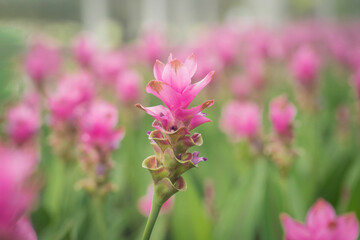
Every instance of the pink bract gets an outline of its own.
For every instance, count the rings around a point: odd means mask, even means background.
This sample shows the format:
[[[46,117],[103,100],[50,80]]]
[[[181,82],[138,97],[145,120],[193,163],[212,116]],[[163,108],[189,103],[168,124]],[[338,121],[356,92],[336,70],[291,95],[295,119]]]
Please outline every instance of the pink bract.
[[[271,101],[270,106],[270,119],[274,128],[275,131],[280,135],[290,136],[292,134],[291,131],[293,121],[296,115],[296,108],[293,104],[289,103],[286,96],[283,95],[278,97]]]
[[[116,108],[110,104],[106,102],[102,101],[97,101],[92,104],[82,116],[80,123],[80,134],[81,140],[84,144],[89,145],[93,147],[99,147],[106,150],[113,149],[117,148],[125,133],[124,129],[118,129],[116,128],[118,121],[118,112]]]
[[[9,135],[12,140],[17,144],[22,144],[30,140],[36,133],[40,127],[40,117],[37,109],[32,108],[25,103],[21,103],[11,108],[7,113],[7,118],[6,131]]]
[[[60,54],[57,49],[49,45],[44,42],[37,42],[31,46],[28,53],[25,59],[25,68],[27,73],[33,81],[37,82],[41,82],[54,75],[58,71],[61,59],[60,58]]]
[[[261,123],[261,113],[259,108],[256,104],[251,102],[247,102],[231,101],[224,106],[221,117],[220,122],[220,126],[222,130],[232,138],[236,140],[243,138],[251,139],[255,137],[259,134]]]
[[[337,217],[335,211],[331,205],[322,199],[319,199],[308,212],[305,224],[300,223],[294,220],[289,216],[285,214],[281,215],[282,222],[285,233],[285,239],[288,240],[356,240],[359,232],[359,224],[354,213],[345,214]]]
[[[158,124],[153,125],[157,127],[169,131],[175,131],[181,127],[187,127],[189,131],[202,124],[210,121],[201,111],[210,106],[215,102],[213,100],[209,100],[196,107],[188,109],[188,107],[192,101],[205,86],[212,80],[214,73],[213,71],[207,74],[203,80],[192,84],[192,80],[197,68],[196,60],[194,55],[189,56],[184,63],[177,59],[173,59],[171,54],[166,65],[157,60],[154,66],[154,74],[156,79],[149,82],[146,88],[147,92],[152,94],[162,100],[166,107],[160,105],[146,108],[138,104],[137,106],[139,107],[155,118]]]

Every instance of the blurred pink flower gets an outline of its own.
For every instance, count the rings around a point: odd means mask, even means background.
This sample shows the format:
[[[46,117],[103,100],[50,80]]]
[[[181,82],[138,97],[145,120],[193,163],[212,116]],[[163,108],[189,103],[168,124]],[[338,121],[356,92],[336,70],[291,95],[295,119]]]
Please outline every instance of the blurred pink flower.
[[[259,133],[261,125],[261,113],[259,108],[256,104],[251,102],[247,102],[231,101],[225,105],[222,111],[220,122],[220,126],[223,131],[231,137],[237,140],[243,138],[251,139],[257,136]]]
[[[31,46],[27,55],[25,59],[25,68],[27,73],[31,78],[35,82],[39,83],[56,74],[59,68],[61,59],[59,51],[55,48],[49,45],[44,42],[37,42]]]
[[[245,68],[247,78],[251,81],[252,85],[258,89],[260,89],[264,86],[265,80],[265,72],[264,63],[262,59],[258,57],[251,56],[247,58],[245,65],[246,65],[246,70]]]
[[[337,217],[335,211],[331,205],[322,199],[319,199],[309,211],[306,218],[306,223],[304,224],[295,221],[289,216],[285,214],[281,215],[282,224],[284,228],[286,240],[357,240],[359,229],[358,221],[354,213],[345,214]]]
[[[92,63],[96,53],[96,49],[94,44],[89,37],[83,35],[75,39],[75,40],[73,44],[73,52],[76,59],[80,64],[81,66],[86,67],[90,67]]]
[[[320,64],[320,60],[316,53],[311,47],[307,46],[302,46],[304,47],[299,48],[293,57],[291,64],[291,69],[294,76],[297,81],[301,84],[305,86],[313,86],[319,73]]]
[[[28,179],[30,177],[34,170],[36,162],[35,155],[30,152],[26,151],[15,150],[4,146],[0,146],[0,225],[0,239],[23,240],[33,240],[37,239],[34,231],[29,221],[23,214],[31,208],[35,195],[35,189],[29,184]]]
[[[141,87],[142,79],[140,75],[136,72],[131,70],[126,70],[118,76],[116,87],[116,89],[117,95],[120,100],[125,103],[129,103],[134,102],[140,99],[141,93]]]
[[[238,98],[242,99],[246,99],[250,96],[252,89],[252,82],[248,78],[247,76],[237,75],[231,79],[230,86],[230,91]]]
[[[153,194],[153,186],[151,185],[149,185],[146,195],[142,197],[138,200],[138,209],[140,213],[146,217],[148,217],[150,214],[152,202]],[[161,209],[161,213],[165,214],[166,213],[170,212],[173,206],[174,202],[174,197],[171,197],[164,203]]]
[[[270,104],[270,119],[274,128],[274,129],[279,135],[286,136],[292,136],[292,124],[294,119],[296,115],[296,107],[288,101],[287,97],[284,95],[282,95],[272,100]]]
[[[165,54],[167,48],[165,38],[162,33],[156,30],[151,30],[153,31],[148,31],[144,34],[142,38],[141,37],[142,41],[140,44],[139,55],[144,61],[150,65],[152,65],[156,60],[157,59],[162,59],[167,56]]]
[[[20,103],[12,108],[7,112],[7,116],[6,131],[9,135],[12,140],[17,144],[23,144],[31,139],[36,133],[40,127],[40,119],[39,112],[25,103]]]
[[[117,147],[124,136],[125,132],[124,129],[118,128],[117,130],[116,126],[118,122],[118,112],[116,108],[108,103],[103,101],[97,101],[92,103],[88,110],[82,115],[80,122],[80,133],[81,141],[87,145],[98,147],[107,150],[115,149]]]
[[[92,66],[96,74],[98,75],[99,79],[105,83],[110,84],[115,84],[117,79],[119,75],[126,67],[126,59],[124,55],[122,53],[118,52],[109,52],[96,57],[94,60],[93,66]]]
[[[49,101],[52,120],[53,122],[60,121],[67,121],[72,120],[77,117],[77,116],[82,109],[81,108],[82,104],[88,103],[93,97],[95,93],[94,84],[92,77],[88,74],[84,72],[79,72],[66,76],[59,81],[56,92],[50,97]]]
[[[184,63],[183,63],[177,59],[173,59],[171,54],[166,65],[159,61],[156,61],[154,68],[154,74],[156,79],[149,82],[146,88],[147,92],[152,94],[162,100],[168,108],[161,105],[146,108],[139,104],[137,106],[139,107],[155,118],[157,122],[153,125],[155,127],[169,131],[175,131],[181,127],[185,126],[189,131],[206,122],[210,121],[201,111],[212,105],[214,101],[212,100],[207,101],[196,107],[187,109],[190,103],[205,86],[212,80],[214,73],[213,71],[207,74],[205,78],[198,82],[191,84],[191,79],[195,73],[197,68],[196,60],[194,55],[189,56]]]

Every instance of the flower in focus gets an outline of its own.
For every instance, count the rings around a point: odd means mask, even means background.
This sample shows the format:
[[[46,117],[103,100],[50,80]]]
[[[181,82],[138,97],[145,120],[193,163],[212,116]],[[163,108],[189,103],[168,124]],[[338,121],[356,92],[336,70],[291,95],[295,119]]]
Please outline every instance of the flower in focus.
[[[136,101],[140,99],[141,93],[140,94],[142,79],[137,72],[129,70],[127,70],[120,74],[117,80],[116,89],[117,95],[120,100],[124,103],[130,103]]]
[[[291,64],[291,68],[293,75],[297,81],[301,84],[305,86],[313,86],[318,76],[320,65],[320,60],[316,53],[313,49],[308,46],[304,46],[300,48],[299,48],[293,57]]]
[[[337,217],[335,211],[331,205],[322,199],[319,199],[308,212],[305,223],[303,224],[296,221],[286,214],[281,215],[281,219],[285,234],[285,239],[290,240],[356,240],[359,233],[359,224],[354,213],[345,214]]]
[[[200,81],[193,84],[191,83],[191,79],[195,73],[197,66],[194,54],[188,57],[184,63],[180,62],[178,59],[173,59],[171,54],[166,65],[159,61],[156,61],[154,68],[154,74],[156,79],[149,82],[146,88],[147,92],[152,94],[162,100],[167,107],[167,108],[161,105],[146,108],[139,104],[138,106],[156,119],[153,127],[167,131],[175,131],[182,127],[186,127],[189,131],[206,122],[210,121],[201,111],[213,104],[213,100],[206,101],[199,106],[188,109],[188,106],[198,93],[212,80],[214,73],[213,71],[207,74],[205,78]]]
[[[146,195],[140,198],[138,202],[138,209],[141,214],[147,217],[150,215],[151,208],[152,204],[153,192],[153,187],[154,186],[150,185],[147,190],[147,191]],[[174,197],[171,197],[164,203],[161,209],[161,213],[167,213],[172,209],[174,200]]]
[[[296,115],[296,108],[293,104],[289,103],[287,97],[284,95],[278,97],[271,101],[270,106],[270,119],[274,128],[278,135],[282,136],[291,137],[292,135],[292,124],[294,119]]]
[[[162,204],[177,192],[186,190],[186,184],[181,175],[193,167],[197,167],[199,162],[208,160],[203,157],[199,157],[199,152],[187,152],[190,147],[202,145],[203,141],[200,133],[189,134],[191,130],[204,123],[210,121],[201,111],[213,104],[213,100],[206,101],[202,104],[196,107],[188,108],[191,102],[197,95],[212,79],[214,72],[208,73],[204,79],[193,84],[191,82],[192,78],[195,73],[197,66],[194,54],[189,56],[184,63],[177,59],[173,59],[171,54],[166,65],[157,60],[154,67],[154,74],[156,79],[149,82],[146,89],[148,93],[151,93],[163,101],[166,107],[161,105],[146,108],[139,104],[136,105],[155,118],[153,125],[155,130],[148,132],[149,138],[156,154],[147,158],[143,162],[143,167],[148,169],[153,178],[155,195],[157,200],[157,204]]]
[[[89,37],[83,35],[76,39],[75,40],[73,46],[73,52],[76,59],[80,64],[80,65],[84,67],[88,67],[91,66],[91,65],[96,53],[96,49],[94,44]]]
[[[25,60],[25,68],[27,73],[31,78],[31,79],[37,83],[40,83],[45,80],[49,77],[53,76],[57,72],[60,65],[60,55],[57,49],[49,45],[44,42],[37,42],[31,46]]]
[[[220,126],[223,131],[231,137],[237,140],[242,139],[240,138],[252,139],[257,137],[259,133],[261,125],[261,112],[259,108],[256,104],[251,102],[247,102],[231,101],[225,105],[222,111],[220,122]]]
[[[25,143],[29,141],[36,133],[40,127],[40,117],[37,109],[32,108],[25,103],[21,103],[8,110],[7,115],[6,131],[10,137],[15,143],[20,145]]]
[[[84,72],[80,72],[70,75],[66,76],[60,80],[56,91],[49,100],[49,102],[52,120],[53,122],[57,122],[72,121],[78,116],[82,106],[90,101],[93,97],[95,93],[94,83],[92,77],[88,74]]]
[[[103,101],[97,101],[91,104],[91,105],[83,115],[80,121],[80,136],[83,143],[94,147],[98,147],[102,149],[114,149],[117,147],[124,136],[124,129],[117,129],[116,126],[118,122],[118,112],[116,108],[108,103]]]
[[[29,178],[34,171],[37,162],[35,156],[32,152],[12,149],[4,146],[0,146],[0,225],[0,239],[23,240],[33,240],[37,239],[36,235],[29,221],[25,215],[26,212],[30,210],[35,196],[35,189],[29,182]]]

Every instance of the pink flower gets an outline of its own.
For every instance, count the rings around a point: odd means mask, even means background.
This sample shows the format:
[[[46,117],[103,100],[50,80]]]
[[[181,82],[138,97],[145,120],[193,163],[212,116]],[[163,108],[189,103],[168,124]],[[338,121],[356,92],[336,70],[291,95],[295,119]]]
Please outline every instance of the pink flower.
[[[147,191],[146,195],[140,198],[138,202],[138,209],[140,213],[146,217],[148,217],[150,214],[152,202],[153,194],[153,187],[154,186],[150,185],[147,190]],[[161,212],[159,213],[167,213],[172,209],[174,200],[174,197],[171,197],[164,203],[161,209]]]
[[[305,225],[294,220],[286,214],[281,215],[281,218],[285,233],[285,239],[288,240],[357,240],[359,229],[359,225],[357,220],[355,214],[351,213],[337,217],[333,207],[328,203],[322,199],[319,199],[309,211],[307,215]]]
[[[119,52],[110,52],[97,57],[94,61],[93,66],[94,69],[101,81],[105,82],[103,83],[111,84],[115,83],[120,73],[125,69],[126,65],[126,60],[123,54]]]
[[[274,128],[275,131],[280,135],[287,136],[291,136],[292,134],[292,123],[296,115],[296,108],[293,104],[289,103],[286,96],[285,95],[281,95],[273,100],[270,104],[270,119]]]
[[[236,75],[231,80],[230,87],[230,91],[232,91],[235,96],[241,99],[246,99],[250,96],[252,89],[252,84],[248,78],[246,76]]]
[[[141,95],[140,90],[141,92],[141,87],[142,79],[137,72],[129,70],[127,70],[122,73],[119,76],[117,80],[116,90],[118,98],[123,102],[126,103],[133,102],[139,99]]]
[[[91,65],[96,53],[96,49],[94,44],[89,37],[87,37],[83,35],[78,38],[74,41],[73,48],[73,52],[76,59],[83,67],[87,67],[91,66]]]
[[[29,183],[29,178],[33,172],[36,162],[35,155],[27,151],[14,150],[0,145],[0,225],[0,239],[25,240],[32,240],[37,239],[29,221],[24,216],[25,212],[31,208],[33,200],[35,196],[35,190]]]
[[[155,59],[163,59],[163,57],[166,57],[165,53],[166,47],[167,49],[165,38],[162,33],[153,29],[151,30],[153,31],[148,31],[144,34],[142,38],[142,42],[139,47],[140,47],[139,57],[140,55],[143,60],[144,60],[151,65],[157,60]]]
[[[57,73],[60,64],[61,58],[60,60],[60,55],[57,49],[43,42],[37,42],[31,46],[25,60],[25,68],[27,72],[31,79],[38,83],[43,81]]]
[[[291,65],[291,69],[296,80],[300,83],[306,86],[313,85],[318,75],[320,66],[320,60],[315,51],[311,48],[307,46],[303,46],[296,52],[292,60]]]
[[[261,113],[259,108],[256,104],[251,102],[246,102],[232,101],[225,105],[222,111],[220,122],[220,126],[223,131],[227,134],[232,137],[236,140],[243,138],[251,139],[255,137],[259,134],[261,123]]]
[[[89,102],[93,97],[95,93],[94,85],[92,77],[88,74],[84,72],[81,72],[66,76],[59,81],[58,87],[56,91],[51,97],[49,101],[52,121],[67,121],[74,120],[82,109],[81,108],[84,104]]]
[[[82,142],[88,145],[102,148],[107,150],[117,148],[125,133],[124,129],[115,129],[118,122],[118,112],[116,108],[108,103],[103,101],[98,101],[93,103],[92,103],[88,110],[83,115],[81,119],[80,126],[80,134]]]
[[[17,144],[22,144],[30,140],[36,133],[40,127],[40,117],[37,109],[34,109],[24,103],[21,103],[10,109],[7,113],[7,118],[6,131],[9,135],[12,140]]]
[[[193,84],[191,83],[191,79],[196,71],[197,66],[194,54],[189,56],[184,63],[183,63],[177,59],[173,59],[171,54],[166,65],[159,61],[156,61],[154,68],[154,74],[156,79],[149,82],[146,88],[147,92],[152,94],[162,100],[167,107],[167,108],[161,105],[146,108],[138,104],[137,106],[141,108],[156,119],[154,126],[155,127],[169,131],[175,131],[181,127],[186,126],[189,131],[202,124],[210,121],[201,111],[210,106],[215,102],[212,100],[207,101],[196,107],[188,109],[188,107],[191,102],[202,89],[212,80],[214,73],[213,71],[207,74],[205,78],[202,80]]]

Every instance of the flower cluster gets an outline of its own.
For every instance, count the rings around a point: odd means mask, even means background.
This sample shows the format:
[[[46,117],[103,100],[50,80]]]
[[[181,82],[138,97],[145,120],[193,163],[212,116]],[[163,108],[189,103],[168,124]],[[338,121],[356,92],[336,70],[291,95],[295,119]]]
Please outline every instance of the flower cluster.
[[[210,121],[202,111],[213,104],[213,100],[206,101],[199,106],[188,108],[191,102],[195,97],[212,79],[214,72],[210,72],[203,80],[192,84],[191,79],[196,71],[197,66],[194,54],[189,56],[184,63],[174,58],[170,54],[167,65],[157,60],[154,66],[154,74],[156,79],[149,82],[146,88],[147,92],[154,95],[164,102],[165,106],[160,105],[152,107],[144,107],[139,104],[137,106],[156,119],[152,124],[155,129],[149,133],[149,139],[155,151],[155,155],[151,156],[144,160],[143,167],[148,169],[152,176],[155,187],[155,191],[159,198],[164,202],[175,193],[180,190],[185,192],[186,186],[184,179],[180,176],[188,170],[197,166],[200,161],[204,161],[207,159],[199,156],[199,152],[189,153],[188,149],[193,146],[198,146],[202,145],[202,138],[200,133],[189,134],[191,130],[202,124]]]

